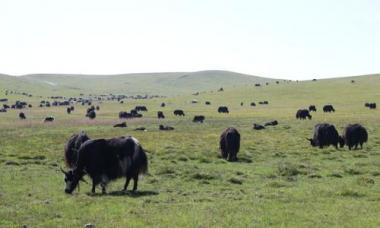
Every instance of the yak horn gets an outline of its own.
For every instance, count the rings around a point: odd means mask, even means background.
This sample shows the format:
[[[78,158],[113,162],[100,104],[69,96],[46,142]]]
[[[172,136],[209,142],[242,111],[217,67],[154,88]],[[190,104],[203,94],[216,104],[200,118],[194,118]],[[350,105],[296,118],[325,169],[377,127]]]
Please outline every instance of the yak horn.
[[[67,175],[67,172],[62,169],[64,168],[60,167],[60,171],[66,175]]]

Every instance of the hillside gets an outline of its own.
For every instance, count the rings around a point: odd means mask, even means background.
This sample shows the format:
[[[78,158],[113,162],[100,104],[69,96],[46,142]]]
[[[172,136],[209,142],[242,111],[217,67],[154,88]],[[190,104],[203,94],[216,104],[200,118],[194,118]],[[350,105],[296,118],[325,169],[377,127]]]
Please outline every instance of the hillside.
[[[29,92],[37,91],[44,94],[75,95],[82,93],[108,93],[133,95],[137,94],[160,95],[168,96],[172,95],[187,94],[202,91],[216,90],[222,87],[231,87],[257,83],[263,83],[274,79],[270,79],[227,71],[201,71],[197,72],[183,72],[161,73],[145,73],[133,74],[111,75],[102,75],[48,74],[35,74],[16,77],[12,77],[4,75],[0,76],[1,81],[0,88]]]

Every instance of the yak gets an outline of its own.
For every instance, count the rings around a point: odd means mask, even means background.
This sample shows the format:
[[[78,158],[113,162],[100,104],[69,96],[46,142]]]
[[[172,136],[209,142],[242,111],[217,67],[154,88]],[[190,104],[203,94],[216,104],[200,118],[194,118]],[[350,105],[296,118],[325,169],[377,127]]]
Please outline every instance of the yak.
[[[205,104],[206,105],[211,105],[211,102],[210,101],[206,101]]]
[[[96,186],[100,184],[102,189],[102,193],[105,194],[107,184],[111,181],[122,177],[126,177],[126,181],[123,190],[126,191],[131,179],[134,181],[133,190],[134,193],[137,189],[139,175],[147,173],[148,167],[148,158],[138,140],[130,136],[126,137],[122,137],[109,139],[103,139],[89,140],[82,144],[78,151],[77,161],[75,161],[76,166],[68,171],[61,170],[65,175],[65,184],[66,182],[65,192],[71,194],[78,185],[79,181],[87,174],[92,180],[92,193],[95,193]]]
[[[236,161],[237,159],[237,155],[239,151],[240,147],[240,133],[235,128],[231,127],[229,127],[223,131],[220,137],[219,147],[222,158],[223,158],[229,161]]]
[[[54,117],[50,116],[49,117],[45,117],[44,122],[53,122],[54,121]]]
[[[146,107],[147,106],[136,106],[135,109],[137,111],[148,111]]]
[[[133,129],[136,131],[147,131],[145,127],[139,127],[137,128]]]
[[[359,144],[361,149],[363,148],[363,143],[366,143],[368,140],[368,135],[367,131],[362,125],[358,124],[350,124],[346,126],[343,132],[342,137],[344,141],[345,145],[347,145],[350,151],[351,150],[353,146],[356,150]]]
[[[323,123],[315,125],[313,138],[307,139],[313,147],[317,147],[317,146],[322,149],[324,147],[330,146],[331,145],[335,146],[336,150],[338,148],[338,144],[342,147],[344,146],[344,142],[343,138],[339,135],[334,125],[333,125],[326,123]]]
[[[72,110],[71,109],[70,107],[67,107],[66,112],[67,110],[67,114],[70,114]]]
[[[376,103],[365,103],[365,107],[368,107],[370,109],[376,109]]]
[[[19,118],[22,119],[26,119],[25,113],[21,112],[19,114]]]
[[[296,117],[297,119],[301,119],[303,120],[307,118],[310,120],[311,118],[312,120],[312,117],[309,112],[309,110],[305,109],[299,109],[296,113]]]
[[[203,123],[205,119],[205,116],[201,115],[196,115],[195,117],[194,115],[193,122]]]
[[[165,131],[174,130],[174,127],[169,126],[159,125],[159,130]]]
[[[250,105],[251,106],[256,106],[256,103],[255,102],[251,102]]]
[[[326,112],[335,112],[335,110],[333,106],[331,105],[326,105],[323,107],[323,111]]]
[[[276,120],[271,121],[267,122],[263,125],[266,126],[274,126],[278,125],[278,121]]]
[[[74,168],[75,167],[78,155],[78,151],[80,147],[82,144],[90,139],[87,134],[83,131],[82,131],[78,134],[73,134],[69,139],[65,146],[64,150],[64,154],[66,166],[70,168]]]
[[[123,128],[127,127],[127,126],[126,122],[122,122],[122,123],[115,124],[113,127],[115,128],[120,127],[118,128]]]
[[[256,130],[260,130],[265,129],[265,127],[259,124],[254,123],[253,125],[253,129]]]
[[[173,112],[175,116],[185,116],[185,114],[183,110],[176,109],[178,110],[174,110],[174,112]]]
[[[229,111],[227,106],[220,106],[218,109],[218,113],[229,113]]]
[[[164,107],[167,105],[164,103],[165,102],[161,103],[161,105],[159,106]]]
[[[158,111],[157,114],[158,119],[164,119],[165,117],[162,111]]]
[[[90,119],[95,119],[96,117],[96,112],[93,110],[89,112],[86,114],[86,118],[87,117]]]
[[[317,110],[315,105],[310,105],[309,107],[309,111],[312,112],[312,111],[316,112]]]

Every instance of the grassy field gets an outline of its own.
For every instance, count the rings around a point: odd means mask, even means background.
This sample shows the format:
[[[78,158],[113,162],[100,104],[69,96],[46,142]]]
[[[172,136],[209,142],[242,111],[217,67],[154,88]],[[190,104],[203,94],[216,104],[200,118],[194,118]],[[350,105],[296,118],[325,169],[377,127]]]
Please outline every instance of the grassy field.
[[[18,120],[18,111],[13,110],[0,114],[0,227],[18,227],[25,224],[31,227],[82,227],[89,222],[97,227],[243,227],[380,227],[380,119],[378,110],[370,110],[364,107],[364,102],[378,102],[380,98],[380,76],[374,75],[353,78],[355,83],[349,78],[275,84],[271,83],[267,86],[255,87],[251,84],[226,87],[225,92],[215,92],[216,88],[204,88],[198,96],[191,95],[191,84],[184,94],[159,99],[141,100],[128,100],[123,104],[112,102],[102,102],[97,117],[94,121],[84,119],[85,107],[77,105],[73,114],[67,115],[64,107],[39,108],[38,88],[35,84],[23,85],[36,96],[30,98],[14,95],[7,97],[12,101],[19,99],[30,101],[35,107],[24,110],[28,120]],[[58,168],[63,165],[63,147],[70,134],[85,130],[91,138],[107,138],[125,135],[134,135],[148,152],[149,162],[149,174],[141,178],[137,194],[120,194],[125,179],[113,182],[109,185],[107,195],[90,195],[91,186],[83,183],[73,195],[65,195],[63,175]],[[348,123],[362,123],[369,131],[369,140],[362,150],[350,151],[346,148],[337,150],[331,147],[322,150],[311,147],[305,137],[311,137],[313,125],[323,122],[333,123],[340,133]],[[218,143],[220,132],[230,126],[236,127],[242,136],[238,162],[229,163],[219,158]],[[120,110],[128,111],[137,104],[146,105],[149,110],[142,119],[129,120],[127,129],[113,129],[112,125],[119,122],[117,115]],[[295,119],[295,110],[315,104],[318,109],[311,120],[300,121]],[[252,130],[252,123],[261,123],[276,119],[280,125],[260,131]],[[337,112],[329,114],[321,113],[322,105],[332,103]],[[192,123],[191,118],[198,113],[207,116],[204,124]],[[175,127],[174,131],[160,132],[157,127],[161,123]],[[218,105],[228,105],[231,114],[217,114]],[[41,123],[46,115],[55,115],[56,121],[50,124]],[[184,109],[186,117],[174,117],[172,111],[178,108]],[[268,100],[270,105],[250,107],[248,103]],[[62,89],[55,92],[68,96],[74,94],[71,89]],[[161,109],[167,118],[159,121],[155,115]],[[147,132],[137,132],[132,129],[142,126],[147,127]],[[0,89],[6,89],[8,84],[2,83]],[[160,108],[161,102],[166,102],[166,108]],[[197,99],[200,103],[192,104],[191,99]],[[211,106],[205,106],[204,101],[211,101]]]

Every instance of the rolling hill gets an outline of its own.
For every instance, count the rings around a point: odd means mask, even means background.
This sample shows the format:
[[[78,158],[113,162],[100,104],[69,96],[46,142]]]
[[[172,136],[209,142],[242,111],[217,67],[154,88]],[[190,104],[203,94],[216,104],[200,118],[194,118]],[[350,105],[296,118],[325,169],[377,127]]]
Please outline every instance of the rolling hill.
[[[137,94],[160,95],[166,96],[192,93],[202,91],[216,90],[222,87],[232,87],[257,83],[263,83],[273,81],[272,79],[226,71],[219,71],[214,70],[210,71],[188,72],[154,73],[123,74],[119,75],[93,75],[59,74],[33,74],[16,77],[5,75],[0,75],[1,82],[0,88],[28,92],[32,93],[37,91],[41,94],[77,95],[80,93],[103,93],[124,94],[133,95]]]

